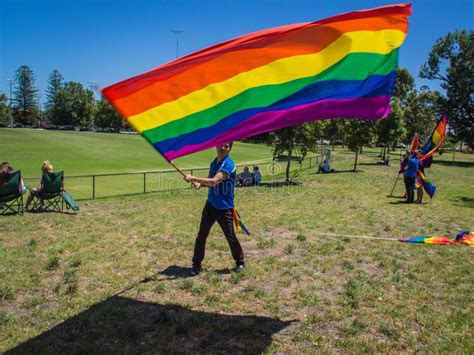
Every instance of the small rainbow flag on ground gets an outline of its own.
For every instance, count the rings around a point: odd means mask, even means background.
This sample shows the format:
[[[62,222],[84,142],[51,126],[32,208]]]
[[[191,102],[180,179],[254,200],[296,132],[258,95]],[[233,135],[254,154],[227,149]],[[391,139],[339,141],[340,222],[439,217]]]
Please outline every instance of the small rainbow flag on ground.
[[[447,237],[443,236],[419,236],[415,237],[406,239],[399,239],[400,242],[417,243],[432,244],[439,245],[456,244],[456,242]]]
[[[403,238],[397,239],[401,242],[430,244],[437,245],[460,244],[464,244],[470,247],[474,247],[474,234],[467,230],[463,230],[457,234],[455,240],[449,238],[445,236],[419,236],[411,238]]]
[[[334,118],[382,119],[390,112],[390,97],[395,82],[399,48],[404,41],[408,30],[408,17],[411,13],[411,4],[400,4],[343,14],[319,21],[285,26],[264,30],[239,37],[185,56],[148,72],[107,87],[102,92],[104,96],[130,125],[145,138],[169,161],[179,157],[232,141],[309,121]]]

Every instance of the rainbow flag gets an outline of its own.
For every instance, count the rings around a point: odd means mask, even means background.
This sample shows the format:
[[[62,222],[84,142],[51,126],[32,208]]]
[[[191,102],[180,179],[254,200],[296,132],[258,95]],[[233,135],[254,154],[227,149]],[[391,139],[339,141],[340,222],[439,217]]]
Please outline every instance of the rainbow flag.
[[[416,151],[418,149],[419,145],[419,138],[418,133],[415,133],[415,135],[412,141],[411,146],[411,150]]]
[[[239,214],[235,208],[233,208],[232,211],[233,219],[235,227],[238,232],[242,232],[243,231],[248,235],[250,235],[250,233],[246,227],[241,220],[240,214]]]
[[[438,121],[432,133],[425,144],[423,148],[423,156],[421,159],[423,162],[425,168],[430,168],[432,161],[432,155],[437,152],[443,143],[446,137],[446,132],[447,120],[446,113],[444,113]]]
[[[418,237],[408,238],[409,239],[402,238],[398,239],[400,242],[417,243],[432,244],[437,245],[441,245],[456,244],[456,242],[447,237],[443,236],[416,236]]]
[[[423,188],[430,197],[432,199],[436,191],[436,185],[435,185],[429,181],[423,173],[419,170],[418,169],[417,177],[415,181],[415,184],[414,189]]]
[[[399,48],[404,41],[408,30],[408,17],[411,13],[411,4],[399,4],[339,15],[323,20],[279,27],[248,34],[193,53],[149,71],[105,88],[102,93],[128,123],[147,140],[169,161],[179,157],[232,141],[309,121],[333,118],[381,119],[388,115],[390,108],[390,96],[395,82]]]

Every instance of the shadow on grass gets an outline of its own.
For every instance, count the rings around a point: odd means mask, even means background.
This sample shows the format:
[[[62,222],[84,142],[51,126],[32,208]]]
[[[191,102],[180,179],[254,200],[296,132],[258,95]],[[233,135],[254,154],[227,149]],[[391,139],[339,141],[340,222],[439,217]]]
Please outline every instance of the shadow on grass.
[[[466,167],[474,167],[474,162],[456,161],[451,161],[437,160],[433,160],[433,164],[441,165],[446,166]]]
[[[45,353],[45,354],[96,353],[112,354],[163,353],[262,353],[272,343],[272,335],[290,325],[294,321],[283,321],[267,317],[255,316],[227,315],[196,311],[177,305],[163,305],[135,300],[118,296],[113,296],[30,340],[7,352],[6,354]]]
[[[158,273],[158,274],[162,275],[167,276],[170,278],[168,279],[184,278],[191,277],[191,268],[182,267],[182,266],[173,265],[168,267],[164,270]]]
[[[468,207],[473,208],[474,208],[474,198],[464,197],[460,197],[459,200],[460,201],[465,205]]]
[[[409,204],[405,201],[407,200],[402,200],[404,201],[392,201],[388,203],[396,205],[401,204]],[[412,202],[411,204],[413,204]]]
[[[168,267],[164,270],[149,278],[145,278],[141,283],[151,281],[149,280],[162,281],[162,279],[157,279],[155,275],[163,275],[168,277],[165,279],[171,279],[184,278],[193,277],[190,272],[191,272],[191,268],[189,268],[173,265]],[[223,275],[229,274],[233,271],[227,267],[222,269],[214,270],[206,270],[208,271],[212,271],[218,274]]]

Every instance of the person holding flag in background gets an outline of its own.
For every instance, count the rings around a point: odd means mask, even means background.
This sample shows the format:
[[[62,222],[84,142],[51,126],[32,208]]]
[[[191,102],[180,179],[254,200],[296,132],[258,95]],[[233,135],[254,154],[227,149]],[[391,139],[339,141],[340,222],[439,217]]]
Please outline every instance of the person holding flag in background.
[[[414,192],[415,180],[418,172],[419,162],[415,151],[410,151],[404,172],[404,179],[406,190],[406,203],[414,203]]]
[[[217,146],[217,156],[211,163],[208,178],[202,178],[190,175],[184,177],[185,181],[193,183],[196,188],[203,186],[208,186],[208,196],[207,201],[203,210],[198,234],[195,243],[191,274],[193,276],[199,274],[202,270],[201,264],[205,255],[205,244],[211,228],[216,221],[218,222],[223,231],[229,245],[233,257],[236,263],[235,271],[239,272],[243,270],[245,265],[243,251],[235,232],[233,223],[239,223],[233,219],[237,216],[234,206],[234,191],[236,179],[236,168],[233,161],[229,155],[233,143],[228,143]]]
[[[417,199],[414,203],[422,203],[423,188],[432,199],[436,190],[436,186],[429,181],[424,174],[424,169],[430,167],[432,163],[432,157],[434,153],[436,153],[444,142],[446,135],[447,118],[445,112],[438,121],[432,133],[425,144],[422,150],[418,151],[419,165],[419,170],[418,170],[414,188],[417,190]]]
[[[419,163],[417,177],[414,188],[416,191],[416,200],[413,202],[416,204],[422,204],[423,194],[423,189],[421,185],[419,185],[420,177],[425,175],[424,174],[424,164],[422,159],[423,155],[421,149],[416,152]]]

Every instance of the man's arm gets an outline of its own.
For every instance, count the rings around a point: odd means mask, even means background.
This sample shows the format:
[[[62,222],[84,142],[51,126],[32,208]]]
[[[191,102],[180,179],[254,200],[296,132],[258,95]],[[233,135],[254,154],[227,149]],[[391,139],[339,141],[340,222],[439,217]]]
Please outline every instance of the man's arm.
[[[227,174],[221,171],[220,171],[212,178],[202,178],[190,175],[186,175],[184,178],[185,181],[204,186],[215,186],[227,178]]]

